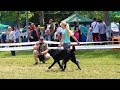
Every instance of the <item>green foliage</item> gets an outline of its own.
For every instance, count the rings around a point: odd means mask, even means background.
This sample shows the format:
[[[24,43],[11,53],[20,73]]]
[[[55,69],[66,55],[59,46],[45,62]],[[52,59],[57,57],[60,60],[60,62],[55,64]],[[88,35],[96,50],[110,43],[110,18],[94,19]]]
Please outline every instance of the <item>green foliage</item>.
[[[45,23],[49,24],[48,23],[49,19],[51,19],[51,17],[54,21],[54,22],[63,20],[67,18],[69,16],[74,13],[78,13],[82,16],[87,17],[91,19],[93,19],[95,16],[95,18],[104,20],[104,12],[102,11],[44,11],[44,19]],[[19,11],[0,11],[0,20],[1,24],[3,22],[15,23],[14,22],[16,23],[19,17],[20,21],[20,25],[21,24],[25,23],[26,19],[26,16],[25,11],[21,11],[20,16],[20,17],[17,16],[17,12]],[[39,21],[39,16],[37,12],[38,11],[28,11],[29,14],[28,15],[29,21],[36,23],[37,24],[41,23]],[[111,12],[110,15],[111,21],[117,21],[117,23],[120,19],[120,12],[118,11],[109,11]]]
[[[1,22],[7,21],[8,22],[15,22],[17,17],[17,16],[15,11],[1,11]]]
[[[16,24],[19,17],[20,21],[21,24],[25,22],[26,18],[26,14],[24,10],[21,14],[20,12],[20,17],[17,16],[18,11],[0,11],[0,17],[1,15],[0,20],[2,22],[7,22],[12,23],[15,22]],[[30,18],[34,16],[34,14],[29,11],[28,12],[28,18]]]
[[[74,13],[77,13],[81,15],[82,16],[87,17],[91,19],[95,18],[94,17],[98,19],[102,19],[103,21],[104,18],[103,11],[47,11],[43,12],[45,13],[45,20],[48,24],[48,20],[51,18],[54,18],[55,23],[56,21],[60,21],[66,19],[66,18]]]
[[[120,11],[110,11],[111,21],[115,21],[116,22],[120,21]]]
[[[25,22],[26,20],[26,12],[25,12],[21,14],[20,13],[20,18],[21,24]],[[29,11],[28,12],[28,19],[29,19],[35,16],[34,15],[34,14]]]
[[[87,17],[91,19],[95,18],[99,19],[103,19],[104,15],[103,17],[103,11],[78,11],[79,14],[85,17]]]
[[[44,11],[44,15],[45,23],[49,24],[48,23],[50,18],[51,20],[51,17],[54,21],[55,22],[60,21],[65,19],[72,14],[73,14],[74,11]]]

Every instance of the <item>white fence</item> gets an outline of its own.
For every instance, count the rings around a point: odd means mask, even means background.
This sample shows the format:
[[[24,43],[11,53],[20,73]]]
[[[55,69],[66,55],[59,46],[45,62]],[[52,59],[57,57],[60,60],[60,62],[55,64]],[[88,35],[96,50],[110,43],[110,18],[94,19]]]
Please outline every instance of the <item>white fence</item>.
[[[110,45],[112,44],[108,45],[110,44],[106,45],[89,45],[87,44],[101,43],[111,43],[111,41],[105,41],[103,42],[80,42],[80,46],[78,46],[76,42],[71,42],[71,45],[75,45],[75,48],[78,50],[93,49],[107,49],[120,48],[120,44],[116,44]],[[22,43],[4,43],[0,44],[0,51],[10,51],[25,50],[33,50],[33,45],[37,44],[35,43],[37,42],[24,42]],[[51,44],[58,44],[61,42],[49,41],[45,41],[46,43]],[[58,49],[58,47],[49,47],[49,49]],[[15,47],[10,47],[10,46],[14,46]],[[117,42],[119,41],[114,41]],[[62,46],[61,48],[63,48]]]

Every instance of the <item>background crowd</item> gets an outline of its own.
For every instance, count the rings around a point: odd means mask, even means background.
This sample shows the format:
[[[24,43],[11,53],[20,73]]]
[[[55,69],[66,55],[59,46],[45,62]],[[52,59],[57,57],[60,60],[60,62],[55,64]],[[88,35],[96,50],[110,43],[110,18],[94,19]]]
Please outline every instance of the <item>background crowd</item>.
[[[62,27],[61,29],[60,23],[61,21],[56,22],[54,25],[53,20],[54,19],[50,19],[49,22],[49,24],[44,25],[44,30],[40,30],[40,25],[35,25],[32,21],[29,25],[29,30],[28,30],[26,35],[22,36],[20,30],[16,27],[18,26],[8,27],[8,31],[6,32],[2,32],[1,37],[1,43],[5,43],[14,42],[16,43],[21,42],[31,42],[38,41],[41,35],[42,36],[43,36],[45,40],[50,41],[60,41],[61,37],[61,33]],[[92,23],[86,28],[88,28],[88,32],[86,34],[86,41],[89,42],[107,41],[113,40],[112,39],[112,37],[115,36],[120,36],[120,28],[118,25],[118,30],[114,30],[113,28],[113,30],[107,29],[105,22],[101,21],[103,20],[98,20],[95,18],[94,18]],[[77,39],[80,43],[81,41],[82,31],[80,30],[80,26],[78,22],[74,22],[74,30],[72,30],[74,34],[74,35]],[[71,37],[71,42],[75,42],[74,41]]]

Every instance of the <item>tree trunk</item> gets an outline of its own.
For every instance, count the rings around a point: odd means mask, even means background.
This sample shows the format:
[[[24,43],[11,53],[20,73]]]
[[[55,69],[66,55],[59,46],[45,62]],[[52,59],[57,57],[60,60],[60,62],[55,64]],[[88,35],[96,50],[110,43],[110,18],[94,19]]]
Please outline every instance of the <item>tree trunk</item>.
[[[108,40],[109,41],[111,41],[112,36],[111,33],[112,33],[111,30],[111,22],[109,14],[109,11],[104,11],[104,20],[106,24],[106,28],[107,34],[106,32]]]
[[[37,11],[39,15],[40,26],[43,26],[44,24],[44,12],[42,11]]]
[[[109,15],[109,11],[104,11],[104,20],[106,24],[106,26],[109,26],[111,22],[110,19]]]
[[[19,30],[20,28],[20,11],[17,11],[17,24]]]
[[[29,22],[28,15],[28,11],[24,12],[26,13],[26,20],[27,32],[28,30]]]

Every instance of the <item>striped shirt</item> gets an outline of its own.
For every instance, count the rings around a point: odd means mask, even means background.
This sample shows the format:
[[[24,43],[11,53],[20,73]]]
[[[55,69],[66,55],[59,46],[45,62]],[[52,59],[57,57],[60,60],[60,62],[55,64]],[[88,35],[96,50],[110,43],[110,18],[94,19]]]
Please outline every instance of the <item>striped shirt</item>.
[[[99,25],[99,34],[105,34],[106,32],[106,28],[105,24],[101,23]]]
[[[14,30],[15,36],[17,40],[19,38],[21,33],[20,32],[18,29],[16,30]]]

